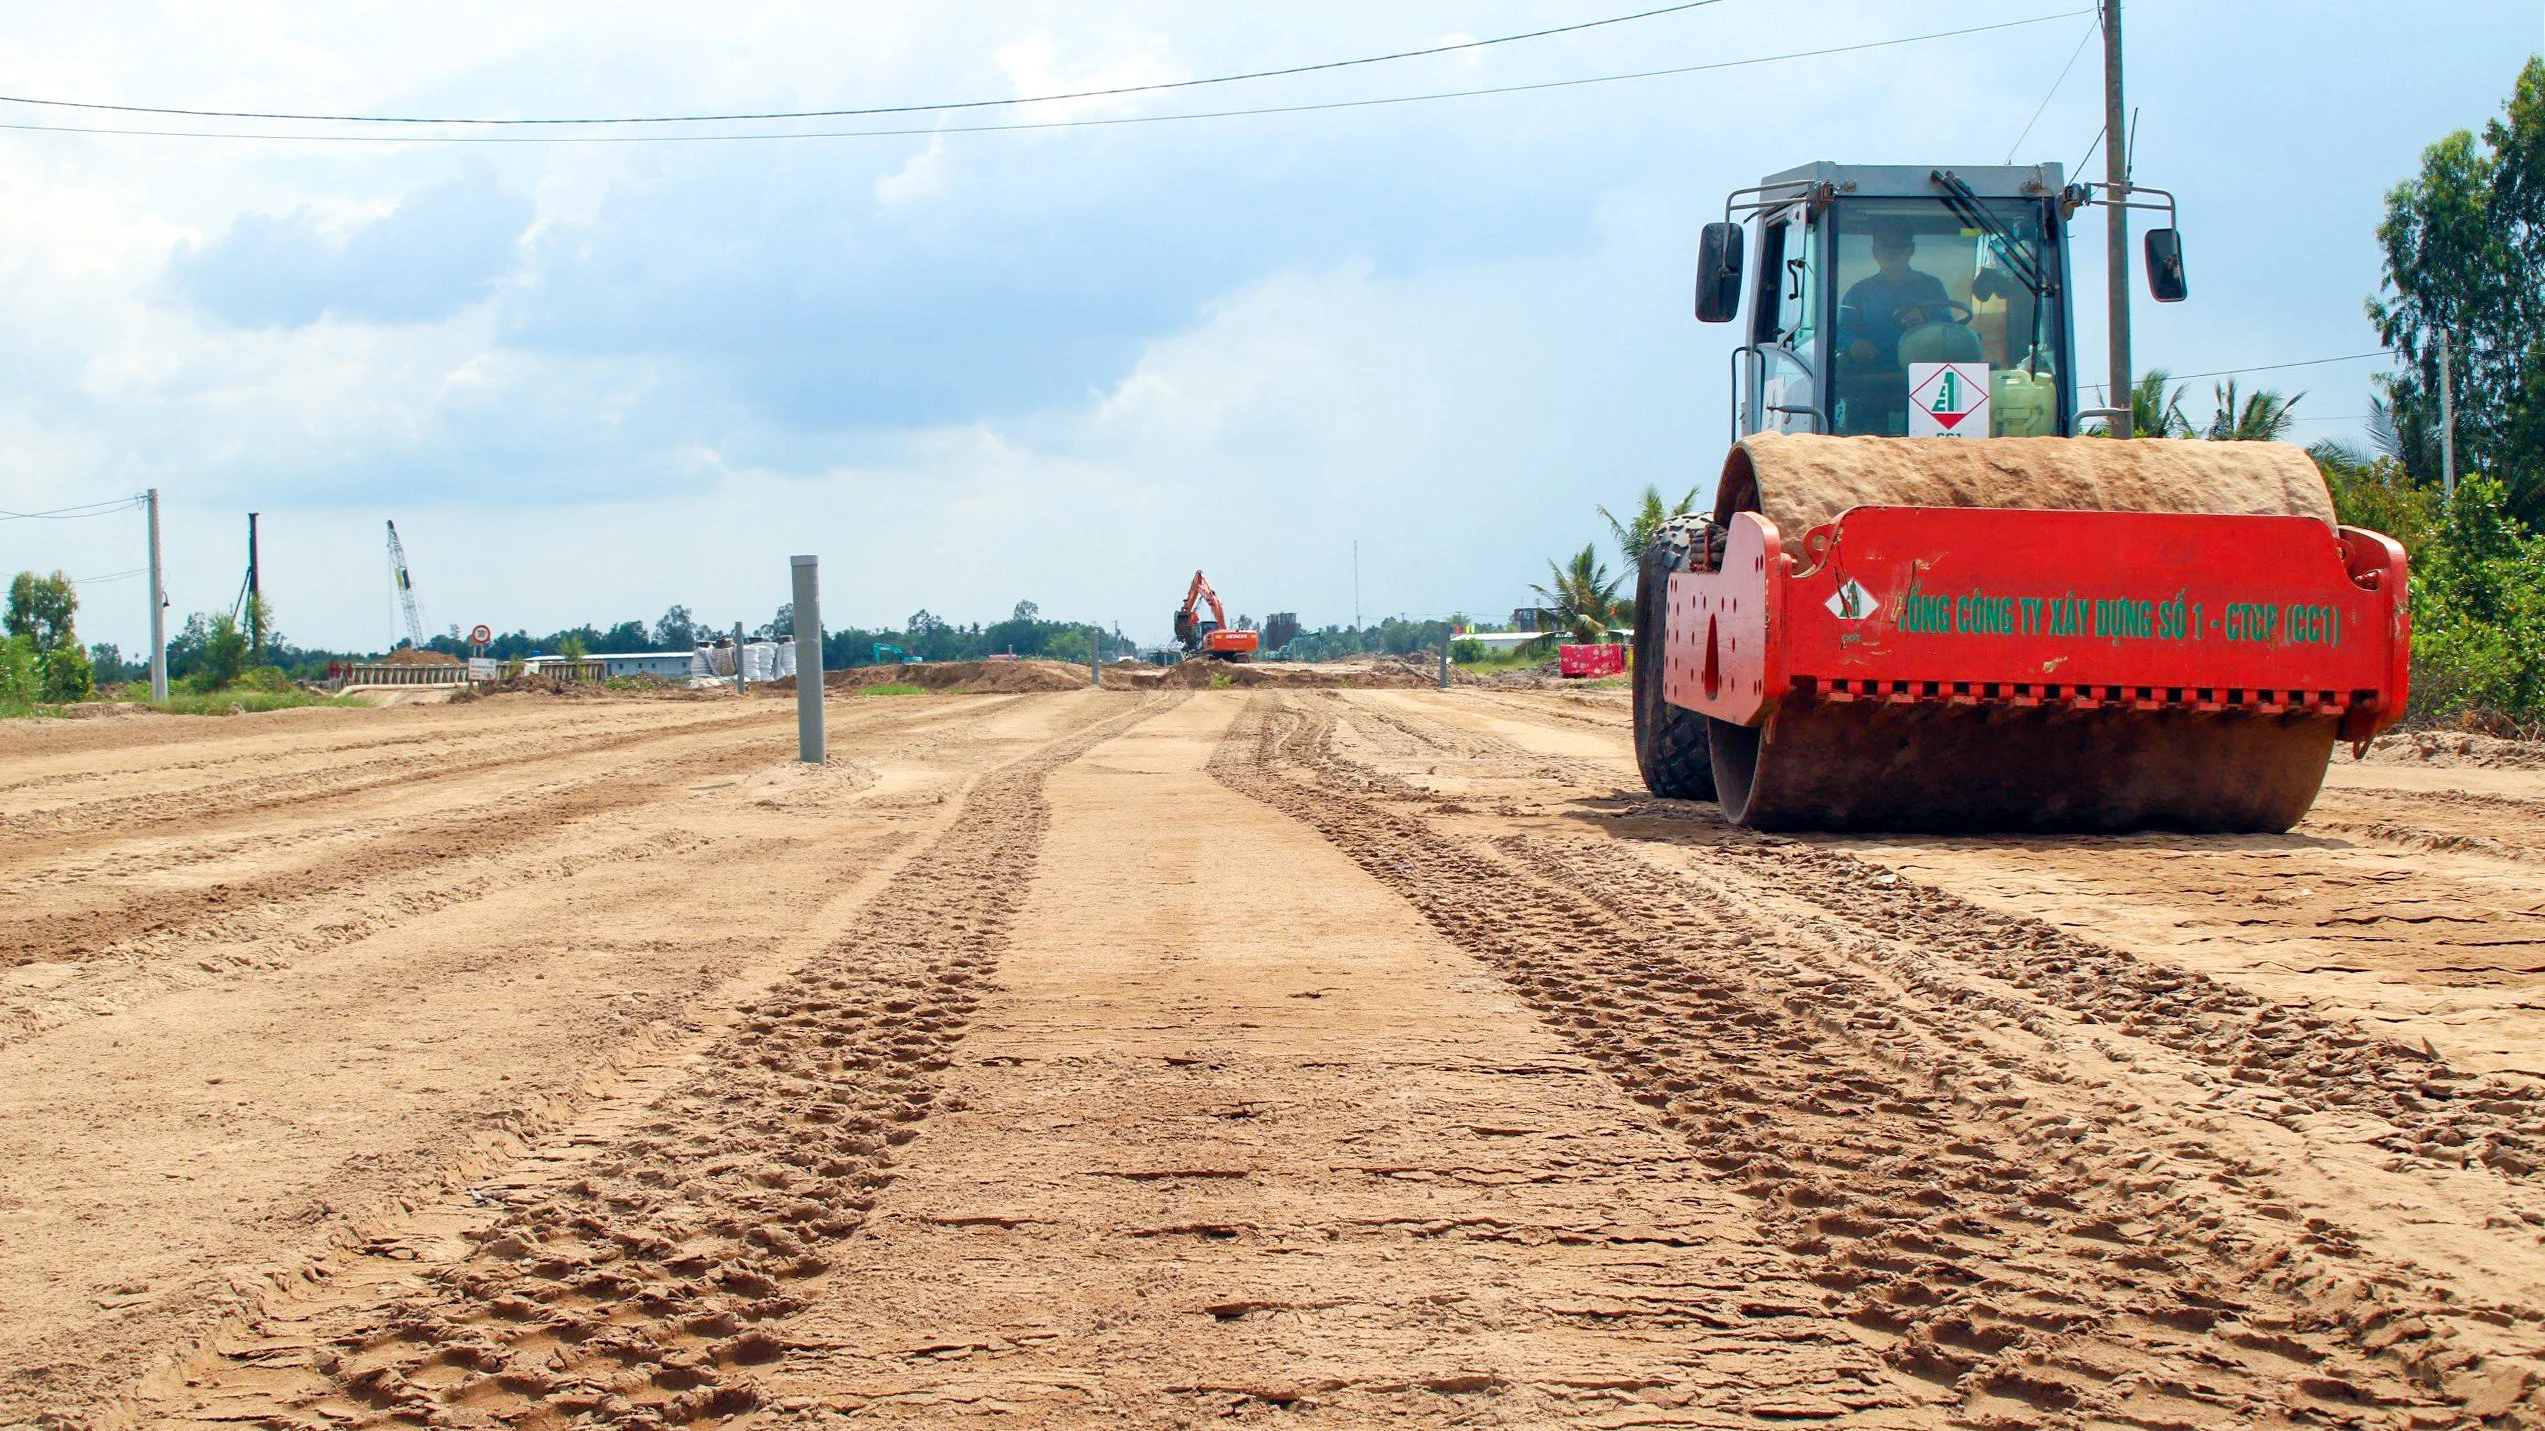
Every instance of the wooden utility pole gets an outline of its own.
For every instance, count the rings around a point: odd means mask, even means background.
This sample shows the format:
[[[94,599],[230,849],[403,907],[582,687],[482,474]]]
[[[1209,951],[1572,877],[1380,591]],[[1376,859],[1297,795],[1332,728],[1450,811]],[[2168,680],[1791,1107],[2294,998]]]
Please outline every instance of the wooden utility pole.
[[[2107,223],[2109,406],[2118,411],[2109,424],[2113,437],[2133,437],[2129,236],[2127,201],[2130,188],[2130,159],[2124,106],[2121,0],[2101,0],[2105,71]]]

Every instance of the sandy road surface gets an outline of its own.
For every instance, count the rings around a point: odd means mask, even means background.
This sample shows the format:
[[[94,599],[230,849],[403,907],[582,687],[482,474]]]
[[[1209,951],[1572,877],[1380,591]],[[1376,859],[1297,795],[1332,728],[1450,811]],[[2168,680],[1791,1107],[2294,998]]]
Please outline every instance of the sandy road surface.
[[[790,766],[788,710],[771,701],[519,703],[216,721],[99,722],[0,741],[0,1424],[1192,1425],[1230,1419],[1370,1425],[2526,1425],[2545,1346],[2545,1061],[2533,1008],[2545,934],[2545,774],[2344,764],[2311,823],[2286,840],[1780,840],[1729,831],[1708,811],[1640,795],[1618,705],[1599,692],[1223,692],[835,700],[832,768]]]

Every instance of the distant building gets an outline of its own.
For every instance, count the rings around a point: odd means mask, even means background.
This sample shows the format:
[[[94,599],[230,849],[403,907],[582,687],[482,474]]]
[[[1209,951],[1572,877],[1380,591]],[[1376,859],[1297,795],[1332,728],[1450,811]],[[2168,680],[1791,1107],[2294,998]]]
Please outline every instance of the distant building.
[[[582,679],[609,679],[652,677],[668,681],[685,682],[692,675],[692,655],[685,652],[668,653],[594,653],[578,660],[556,655],[531,656],[522,662],[525,674],[562,676],[578,670]]]
[[[692,675],[693,659],[689,652],[596,654],[586,659],[601,664],[604,679],[653,677],[669,681],[685,681]]]

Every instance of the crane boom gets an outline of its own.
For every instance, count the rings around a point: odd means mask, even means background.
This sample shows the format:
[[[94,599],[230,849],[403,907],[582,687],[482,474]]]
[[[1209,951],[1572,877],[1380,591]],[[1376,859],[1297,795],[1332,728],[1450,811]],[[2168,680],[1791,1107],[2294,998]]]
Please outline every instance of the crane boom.
[[[393,521],[387,521],[387,551],[395,590],[409,644],[420,651],[425,645],[423,626],[414,594],[406,556]]]

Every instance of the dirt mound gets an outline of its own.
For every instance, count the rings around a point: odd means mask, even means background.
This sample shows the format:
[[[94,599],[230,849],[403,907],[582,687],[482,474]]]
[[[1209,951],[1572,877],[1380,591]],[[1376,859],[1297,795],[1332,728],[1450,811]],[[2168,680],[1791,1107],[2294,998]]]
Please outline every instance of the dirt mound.
[[[461,664],[459,658],[434,650],[410,647],[394,651],[377,664],[393,666],[436,666]]]
[[[1747,507],[1761,511],[1789,541],[1858,505],[1983,506],[2078,510],[2164,511],[2312,516],[2331,524],[2334,515],[2324,478],[2303,450],[2286,443],[2176,440],[2086,441],[2056,438],[2003,438],[1984,441],[1765,434],[1745,439],[1728,457],[1716,509],[1719,520]]]
[[[2509,739],[2467,731],[2421,731],[2394,732],[2376,739],[2361,764],[2403,764],[2513,770],[2545,770],[2545,742]]]
[[[1182,689],[1243,687],[1312,688],[1407,688],[1436,684],[1436,658],[1405,660],[1382,658],[1374,660],[1326,663],[1186,661],[1144,679],[1144,683]]]
[[[1086,666],[1073,663],[1039,659],[1007,661],[936,662],[855,667],[845,671],[825,672],[824,687],[829,691],[857,690],[880,685],[914,685],[930,691],[1002,694],[1083,689],[1089,685]],[[779,684],[792,690],[792,678]]]

